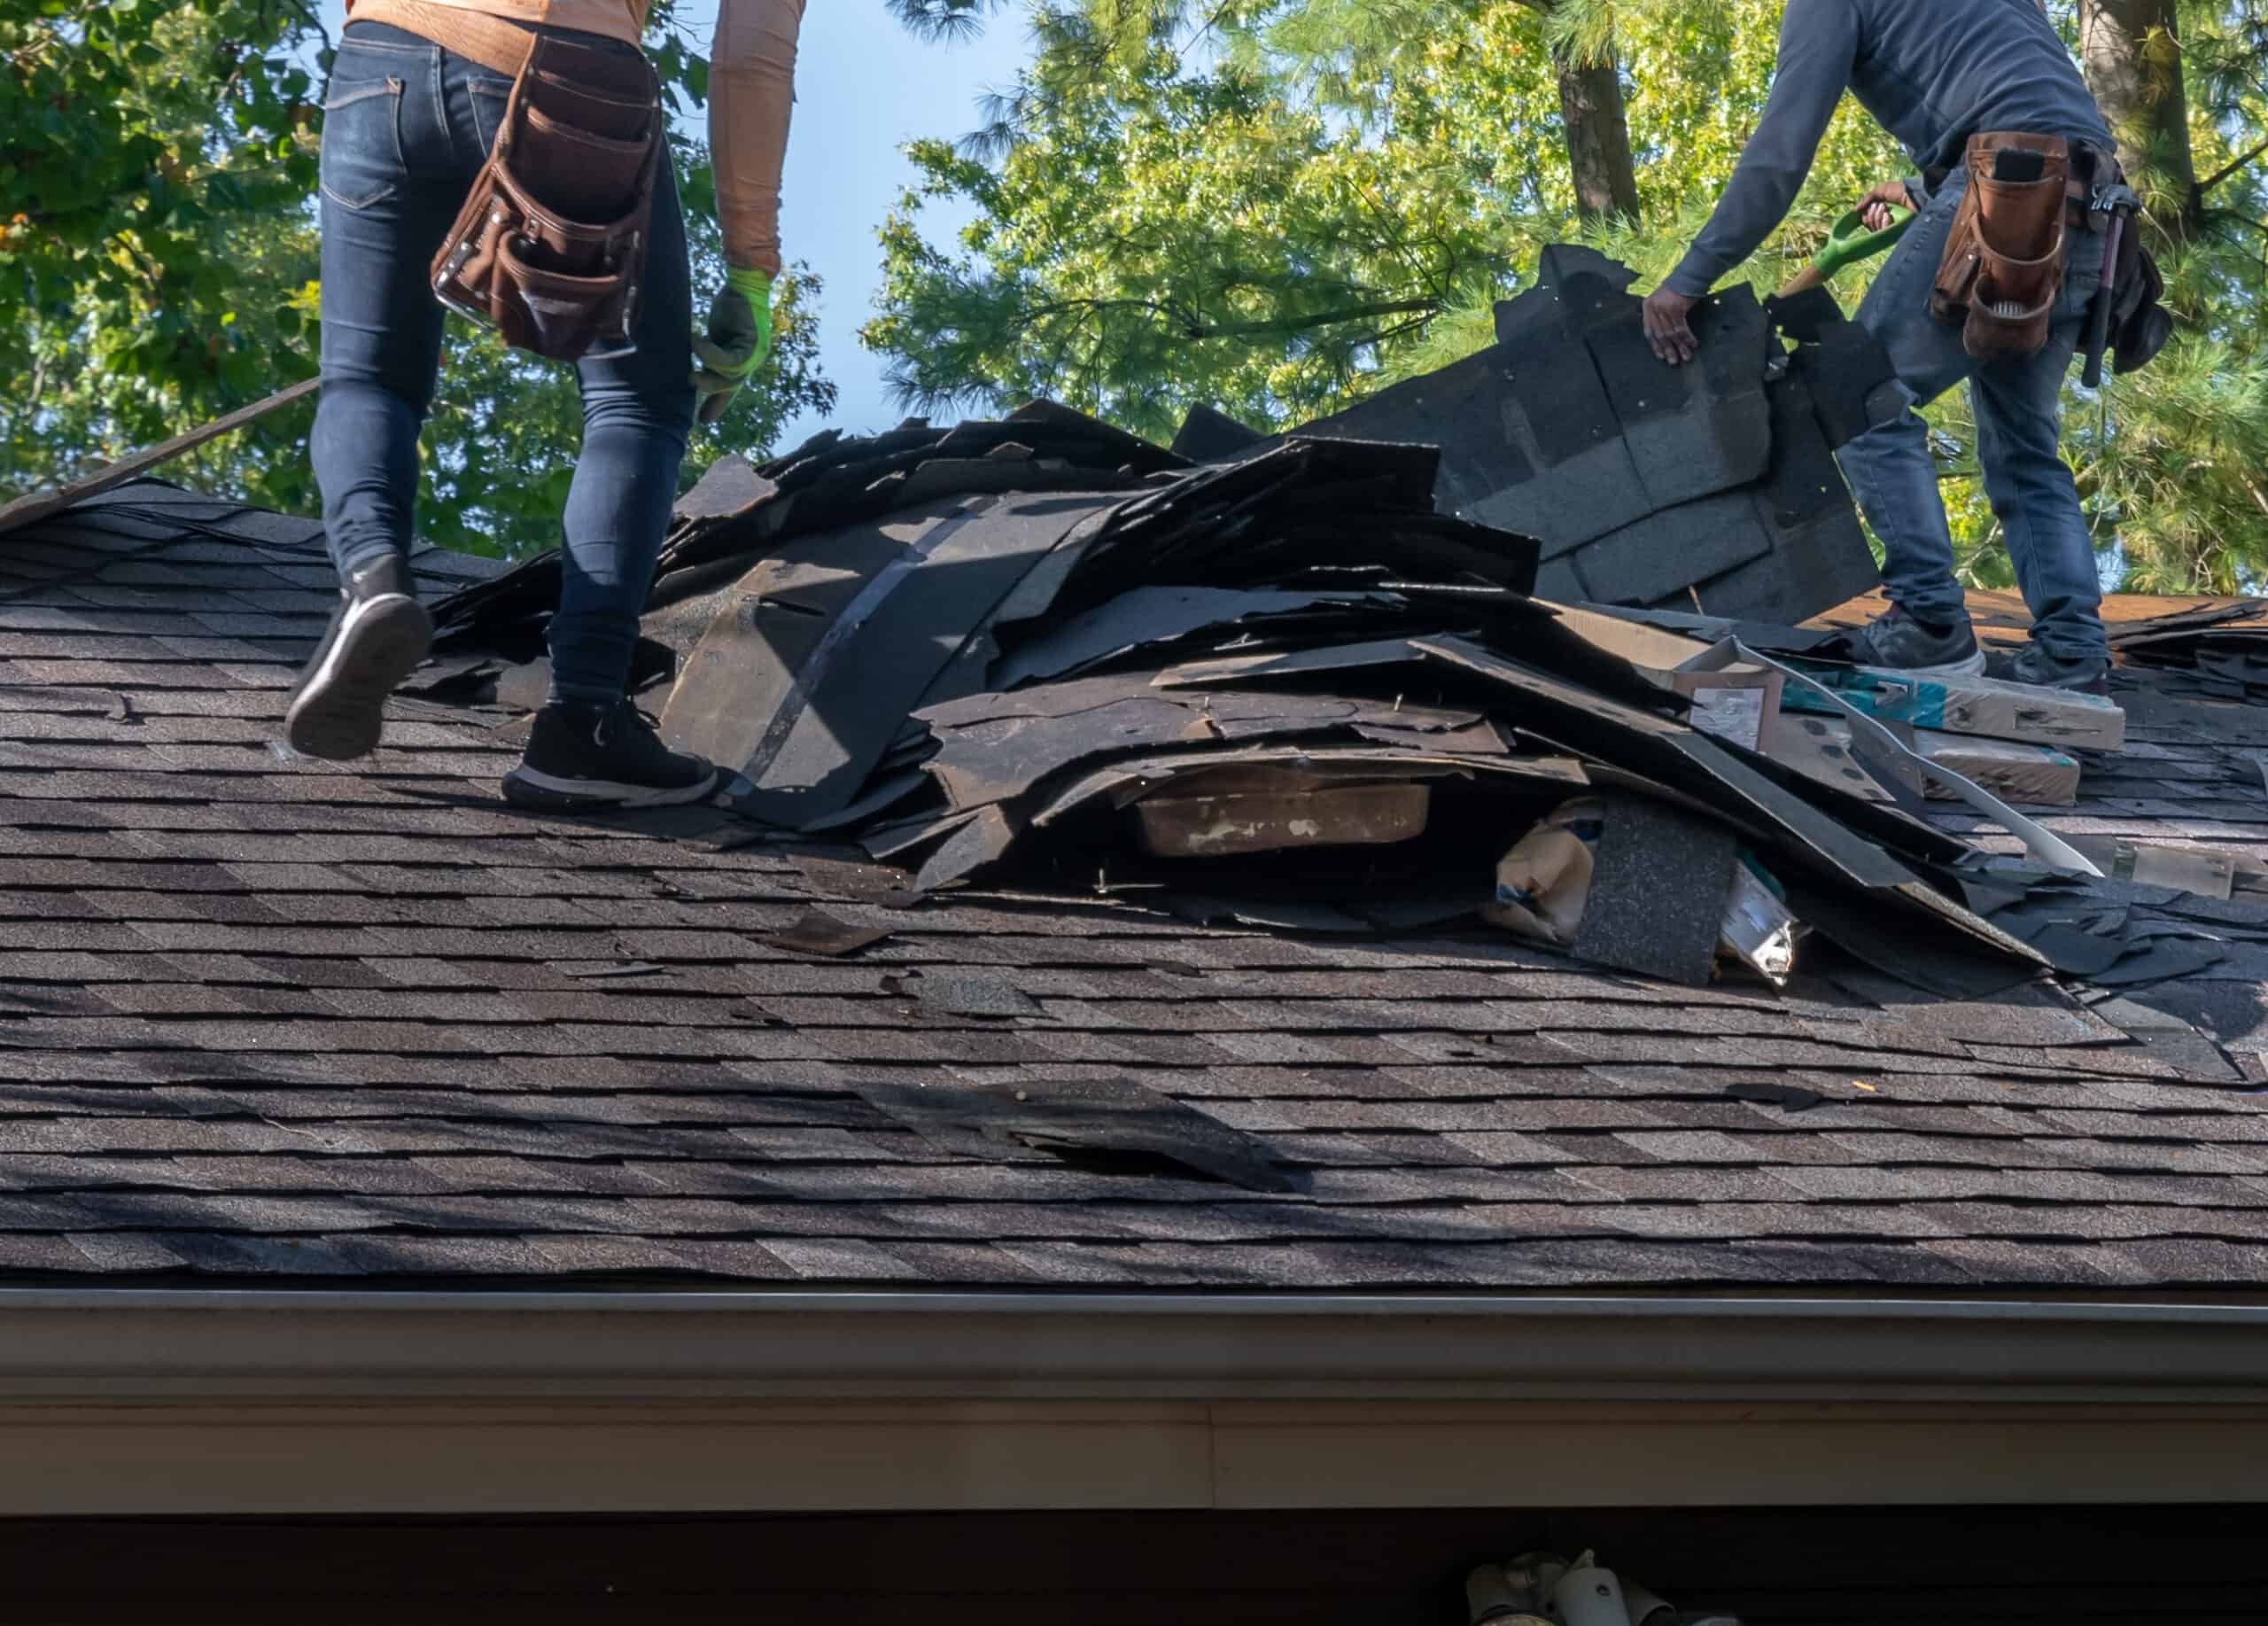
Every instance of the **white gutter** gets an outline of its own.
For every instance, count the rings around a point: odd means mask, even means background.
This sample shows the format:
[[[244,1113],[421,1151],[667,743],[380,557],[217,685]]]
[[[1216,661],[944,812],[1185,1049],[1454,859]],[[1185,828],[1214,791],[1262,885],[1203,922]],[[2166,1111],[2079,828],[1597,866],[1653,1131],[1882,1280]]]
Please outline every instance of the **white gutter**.
[[[0,1288],[0,1400],[547,1396],[556,1399],[1426,1399],[1902,1400],[2268,1404],[2268,1304],[1767,1297],[1043,1295],[874,1292],[433,1292]]]

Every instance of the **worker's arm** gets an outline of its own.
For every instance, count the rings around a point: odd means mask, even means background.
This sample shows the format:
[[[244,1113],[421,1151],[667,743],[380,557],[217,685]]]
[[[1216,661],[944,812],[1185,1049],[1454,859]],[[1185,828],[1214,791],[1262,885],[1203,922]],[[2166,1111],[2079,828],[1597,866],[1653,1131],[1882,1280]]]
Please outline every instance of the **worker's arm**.
[[[710,141],[726,261],[730,265],[777,276],[781,265],[779,214],[781,183],[790,124],[803,0],[721,0],[709,74]]]
[[[721,0],[709,74],[710,143],[726,268],[726,284],[712,307],[706,338],[695,337],[695,383],[703,422],[717,422],[744,380],[762,364],[772,348],[772,284],[782,267],[779,223],[781,186],[794,97],[795,70],[804,0]]]
[[[1783,19],[1777,71],[1766,109],[1710,222],[1664,286],[1688,300],[1705,297],[1724,276],[1752,254],[1786,217],[1811,169],[1817,150],[1853,72],[1859,44],[1858,18],[1852,0],[1789,0]]]

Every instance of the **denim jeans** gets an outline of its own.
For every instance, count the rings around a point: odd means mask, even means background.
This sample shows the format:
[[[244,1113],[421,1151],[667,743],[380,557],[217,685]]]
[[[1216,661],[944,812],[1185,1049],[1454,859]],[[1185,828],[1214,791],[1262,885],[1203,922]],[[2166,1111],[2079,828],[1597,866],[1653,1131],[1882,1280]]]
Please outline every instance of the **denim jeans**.
[[[2071,472],[2059,454],[2061,393],[2101,275],[2105,239],[2085,230],[2070,233],[2068,272],[2047,349],[2037,357],[1977,363],[1966,354],[1961,331],[1930,315],[1930,289],[1969,180],[1965,170],[1955,171],[1894,251],[1861,306],[1857,320],[1884,344],[1912,404],[1895,420],[1849,443],[1839,455],[1848,482],[1886,551],[1884,581],[1890,598],[1918,620],[1959,626],[1966,622],[1950,530],[1924,424],[1912,407],[1929,404],[1965,378],[1969,382],[1984,489],[2005,537],[2020,587],[2035,620],[2034,636],[2048,652],[2063,660],[2108,657],[2097,564]]]
[[[345,30],[328,89],[321,168],[322,390],[310,446],[332,556],[342,572],[410,545],[418,475],[417,440],[437,381],[445,314],[430,288],[429,268],[494,138],[511,85],[506,77],[391,25],[355,21]],[[565,507],[562,595],[550,631],[555,698],[606,704],[620,698],[694,415],[688,254],[672,171],[665,162],[654,200],[649,257],[632,354],[578,366],[585,436]]]

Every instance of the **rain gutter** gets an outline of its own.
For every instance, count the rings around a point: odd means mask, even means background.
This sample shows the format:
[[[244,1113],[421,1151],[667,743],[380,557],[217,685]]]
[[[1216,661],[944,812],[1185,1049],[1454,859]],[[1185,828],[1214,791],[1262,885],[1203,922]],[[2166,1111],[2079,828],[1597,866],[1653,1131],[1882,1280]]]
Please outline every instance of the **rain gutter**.
[[[0,1400],[545,1396],[559,1398],[905,1399],[1494,1399],[1992,1401],[2268,1404],[2268,1303],[1770,1296],[1043,1294],[911,1292],[100,1289],[0,1288]]]

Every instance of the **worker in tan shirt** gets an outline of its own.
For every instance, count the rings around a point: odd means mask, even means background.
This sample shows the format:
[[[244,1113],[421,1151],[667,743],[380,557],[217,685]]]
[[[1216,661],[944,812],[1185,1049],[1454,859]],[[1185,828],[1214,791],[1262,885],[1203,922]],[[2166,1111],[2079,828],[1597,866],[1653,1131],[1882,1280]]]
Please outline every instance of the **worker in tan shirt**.
[[[648,0],[353,0],[326,95],[322,176],[322,399],[311,445],[341,604],[286,710],[290,743],[311,756],[352,760],[376,747],[385,695],[424,657],[431,629],[408,575],[420,431],[436,385],[444,316],[428,270],[490,152],[532,36],[562,34],[603,51],[636,55]],[[770,351],[772,282],[780,270],[779,197],[804,0],[721,0],[710,77],[710,134],[727,270],[701,335],[694,334],[686,237],[671,164],[660,163],[630,346],[578,362],[586,432],[563,518],[563,586],[551,628],[552,690],[504,793],[519,805],[563,809],[679,804],[711,795],[718,775],[705,760],[670,751],[623,693],[639,621],[695,416],[712,423]]]

